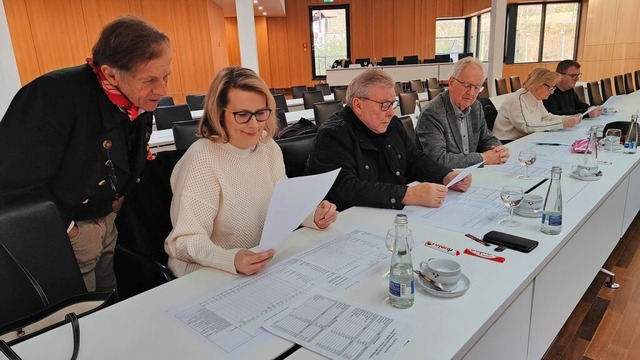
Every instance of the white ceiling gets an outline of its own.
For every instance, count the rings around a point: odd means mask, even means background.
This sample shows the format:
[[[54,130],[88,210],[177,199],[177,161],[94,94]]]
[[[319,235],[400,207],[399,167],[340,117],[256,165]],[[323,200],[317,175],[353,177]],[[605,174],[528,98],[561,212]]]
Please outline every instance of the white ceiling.
[[[267,11],[267,17],[282,17],[286,15],[284,0],[257,0],[257,3],[254,3],[254,12],[255,16],[265,16],[261,14]],[[236,17],[236,9],[235,0],[210,0],[217,4],[223,9],[225,17]],[[260,10],[257,8],[261,5],[264,9]],[[243,1],[252,1],[250,0],[240,0]]]

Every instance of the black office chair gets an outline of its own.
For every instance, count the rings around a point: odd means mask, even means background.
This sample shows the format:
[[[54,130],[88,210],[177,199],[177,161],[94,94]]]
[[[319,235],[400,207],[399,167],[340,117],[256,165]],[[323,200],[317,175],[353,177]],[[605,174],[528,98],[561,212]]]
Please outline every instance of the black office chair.
[[[633,81],[633,77],[632,73],[629,72],[624,74],[624,82],[627,95],[635,91],[636,90],[634,87]]]
[[[511,90],[511,92],[514,92],[522,87],[521,84],[521,82],[519,76],[515,75],[517,76],[510,76],[509,79]]]
[[[361,67],[365,67],[370,66],[368,65],[372,63],[371,62],[370,58],[356,58],[355,61],[355,63],[360,65]]]
[[[498,111],[492,101],[488,98],[478,98],[478,101],[481,103],[487,127],[491,131],[492,131]]]
[[[384,66],[397,65],[397,61],[396,57],[382,57],[381,61],[381,65]]]
[[[342,105],[346,104],[346,96],[347,88],[345,87],[337,87],[335,88],[334,89],[334,98],[335,100],[339,100],[344,104]]]
[[[291,88],[292,98],[302,98],[302,93],[308,91],[308,90],[306,85],[300,85],[298,86],[292,86]]]
[[[420,92],[424,92],[425,90],[424,86],[421,80],[412,80],[410,81],[410,85],[411,91],[413,91],[418,93]]]
[[[274,94],[273,96],[275,101],[276,107],[277,108],[283,109],[284,112],[289,112],[289,111],[285,96],[282,94]]]
[[[173,194],[169,182],[174,166],[183,155],[185,150],[159,152],[154,160],[148,160],[140,176],[139,181],[127,195],[116,220],[118,231],[118,242],[114,258],[114,269],[117,277],[120,298],[124,299],[175,279],[174,275],[167,267],[168,256],[164,250],[164,241],[172,229],[172,225],[170,217],[170,207]]]
[[[286,174],[288,178],[298,177],[303,175],[307,160],[312,150],[316,134],[309,134],[289,138],[276,140],[276,143],[280,146],[283,156]]]
[[[440,88],[428,88],[427,90],[428,94],[428,98],[429,100],[433,100],[437,95],[445,91],[446,90],[442,87],[438,87]]]
[[[399,100],[401,115],[413,114],[415,113],[416,101],[418,101],[418,94],[415,92],[404,92],[399,94]]]
[[[276,108],[276,116],[277,130],[276,134],[277,134],[288,125],[285,112],[284,110],[280,108]]]
[[[411,116],[402,116],[398,118],[401,121],[409,139],[415,143],[416,141],[416,135],[414,125]]]
[[[185,150],[198,139],[197,135],[199,120],[189,120],[185,121],[177,121],[172,124],[172,129],[174,140],[176,150]]]
[[[342,110],[343,106],[342,102],[339,100],[335,100],[331,101],[328,101],[316,103],[313,106],[314,116],[314,120],[318,128],[332,115],[336,112]]]
[[[193,94],[189,95],[186,95],[186,101],[191,111],[198,110],[202,110],[204,106],[205,94]]]
[[[434,77],[430,77],[432,78],[427,78],[426,83],[427,81],[427,88],[437,88],[441,87],[438,79]]]
[[[617,95],[623,95],[627,93],[625,87],[623,75],[615,75],[614,78],[614,84],[615,90]]]
[[[603,104],[603,101],[598,84],[598,82],[594,81],[587,83],[587,90],[590,101],[590,105],[594,106],[598,106]]]
[[[496,93],[497,95],[501,95],[509,93],[507,86],[506,80],[505,78],[501,78],[499,79],[495,79]]]
[[[574,91],[575,91],[580,101],[584,103],[587,103],[585,95],[585,90],[583,85],[578,85],[574,87]]]
[[[610,97],[614,96],[613,91],[611,80],[610,78],[605,78],[600,80],[601,93],[602,99],[603,101],[607,101]]]
[[[174,100],[172,96],[164,96],[166,97],[162,97],[159,99],[158,106],[168,106],[175,105]]]
[[[331,95],[331,89],[329,84],[325,83],[323,83],[315,85],[315,89],[321,91],[322,91],[323,95]]]
[[[418,55],[414,55],[406,56],[406,54],[403,58],[403,63],[404,65],[411,64],[418,64],[420,63]]]
[[[313,91],[307,91],[302,93],[303,102],[304,106],[305,109],[309,109],[313,108],[313,104],[324,101],[324,96],[322,92],[323,91],[315,90]]]
[[[157,130],[169,129],[172,127],[173,122],[178,121],[192,120],[191,110],[187,104],[180,104],[171,106],[159,107],[154,111],[154,114]]]

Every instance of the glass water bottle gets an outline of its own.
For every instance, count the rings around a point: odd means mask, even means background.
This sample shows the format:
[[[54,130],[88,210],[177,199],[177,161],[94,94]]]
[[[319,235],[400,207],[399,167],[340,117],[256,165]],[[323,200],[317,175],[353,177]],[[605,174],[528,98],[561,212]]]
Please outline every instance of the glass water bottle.
[[[551,181],[544,201],[542,218],[541,223],[541,231],[546,234],[553,235],[560,234],[562,225],[562,206],[561,183],[560,184],[562,168],[558,166],[554,166],[551,170]]]
[[[395,218],[395,237],[393,253],[392,252],[389,276],[389,300],[391,305],[397,308],[408,308],[412,306],[414,302],[414,291],[415,293],[413,268],[411,254],[411,249],[407,241],[408,225],[407,215],[403,214],[398,214]]]

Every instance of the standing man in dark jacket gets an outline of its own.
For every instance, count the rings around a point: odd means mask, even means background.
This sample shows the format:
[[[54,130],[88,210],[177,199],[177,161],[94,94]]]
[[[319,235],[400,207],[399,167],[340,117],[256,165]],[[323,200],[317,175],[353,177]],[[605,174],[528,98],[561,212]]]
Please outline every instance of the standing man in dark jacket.
[[[49,199],[57,205],[68,234],[88,291],[115,289],[116,281],[113,271],[113,256],[117,235],[114,220],[127,192],[136,181],[144,166],[153,113],[160,98],[166,94],[167,79],[171,71],[171,53],[168,37],[147,23],[135,17],[124,17],[113,21],[104,27],[85,65],[53,71],[36,79],[22,88],[15,96],[0,124],[0,206],[32,199]]]
[[[570,115],[581,114],[591,107],[590,105],[581,101],[574,90],[574,88],[581,75],[580,69],[581,65],[577,62],[573,60],[563,60],[557,64],[556,72],[562,75],[560,80],[556,85],[556,89],[543,103],[548,112],[558,115]],[[601,115],[604,110],[602,106],[599,106],[587,114],[587,117],[593,118]]]
[[[458,173],[433,161],[421,151],[417,149],[413,141],[409,139],[399,119],[393,115],[398,103],[394,89],[394,80],[386,73],[377,69],[369,69],[364,71],[350,82],[346,97],[347,105],[321,126],[316,137],[313,149],[307,164],[307,173],[315,174],[342,168],[327,197],[330,202],[334,202],[340,211],[353,206],[366,206],[382,208],[401,209],[406,205],[418,205],[436,207],[441,205],[448,191],[444,185],[454,178]],[[470,176],[451,187],[452,190],[466,191],[472,182]],[[406,186],[413,181],[420,181],[416,186]]]

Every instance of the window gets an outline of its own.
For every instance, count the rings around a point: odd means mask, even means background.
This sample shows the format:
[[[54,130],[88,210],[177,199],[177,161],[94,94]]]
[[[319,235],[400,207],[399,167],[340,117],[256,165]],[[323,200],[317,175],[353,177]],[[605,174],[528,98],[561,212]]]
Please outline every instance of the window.
[[[575,58],[575,52],[577,37],[578,22],[580,2],[565,2],[564,3],[513,5],[508,7],[508,14],[505,55],[506,63],[521,63],[551,61],[556,61]]]
[[[348,5],[312,7],[309,8],[311,34],[312,68],[312,75],[314,80],[321,79],[326,79],[326,69],[331,67],[335,60],[349,58],[350,51],[349,36],[349,9]]]
[[[465,19],[455,19],[451,20],[436,20],[436,45],[435,54],[442,54],[459,53],[464,52],[465,26]]]

